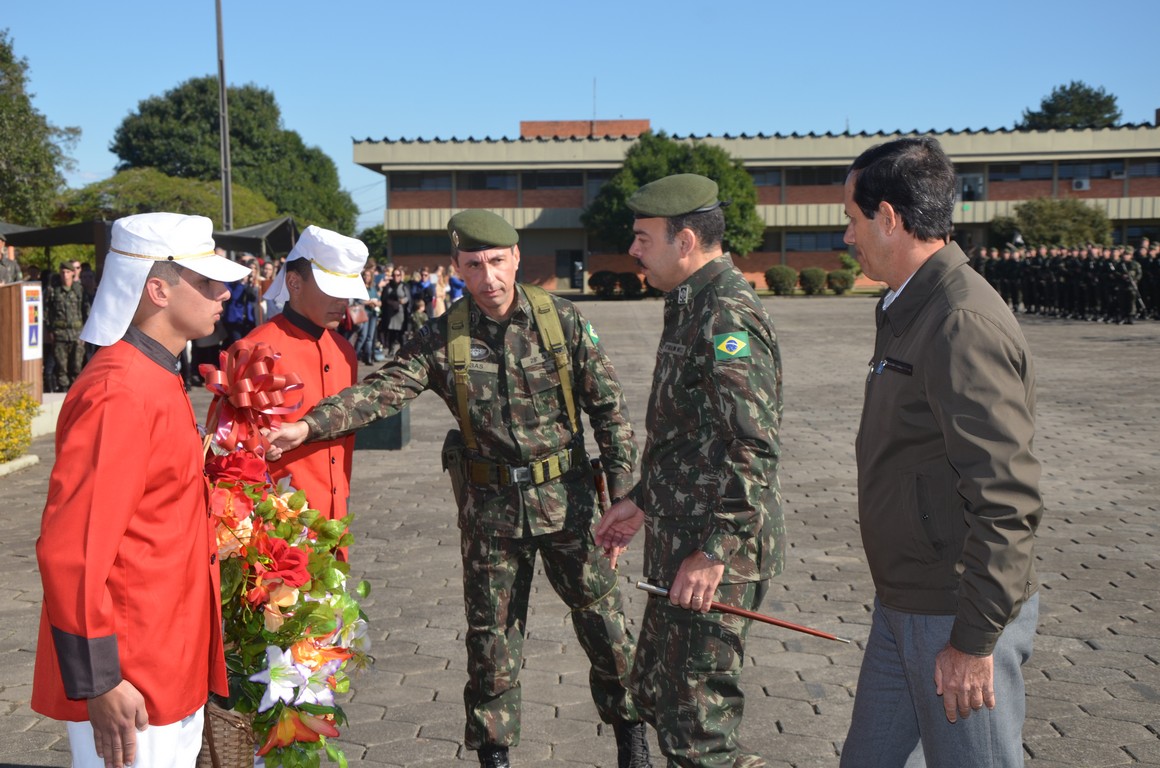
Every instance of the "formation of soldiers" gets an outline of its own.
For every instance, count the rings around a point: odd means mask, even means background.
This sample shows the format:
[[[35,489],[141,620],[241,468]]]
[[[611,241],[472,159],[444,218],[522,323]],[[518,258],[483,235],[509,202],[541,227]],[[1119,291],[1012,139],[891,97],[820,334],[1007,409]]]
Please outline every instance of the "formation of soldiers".
[[[1070,319],[1130,324],[1139,319],[1160,319],[1160,243],[1152,244],[1148,238],[1143,238],[1138,247],[1087,245],[1078,247],[1040,246],[1034,247],[980,248],[972,253],[971,264],[1000,294],[1014,311]]]

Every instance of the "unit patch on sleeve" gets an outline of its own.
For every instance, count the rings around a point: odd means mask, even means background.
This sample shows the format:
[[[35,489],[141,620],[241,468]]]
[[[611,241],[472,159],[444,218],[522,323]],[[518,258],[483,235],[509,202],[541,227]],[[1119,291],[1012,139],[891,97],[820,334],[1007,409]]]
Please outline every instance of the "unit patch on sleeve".
[[[750,357],[751,353],[747,331],[735,331],[729,333],[714,335],[713,342],[716,362]]]
[[[599,338],[591,323],[587,323],[587,332],[591,340],[595,344],[599,344]]]

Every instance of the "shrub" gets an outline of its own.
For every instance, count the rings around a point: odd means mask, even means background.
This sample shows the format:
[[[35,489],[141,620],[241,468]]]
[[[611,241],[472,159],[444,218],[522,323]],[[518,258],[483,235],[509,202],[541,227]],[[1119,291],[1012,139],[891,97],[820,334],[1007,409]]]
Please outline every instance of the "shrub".
[[[0,462],[11,461],[23,455],[31,444],[31,421],[40,409],[38,403],[29,395],[27,385],[22,382],[0,382]]]
[[[827,274],[825,270],[819,267],[809,267],[801,271],[799,278],[803,292],[808,296],[817,295],[823,293],[825,289]]]
[[[594,273],[589,277],[588,284],[589,288],[595,292],[600,298],[609,298],[614,295],[617,283],[617,274],[608,270],[602,270]]]
[[[839,259],[842,269],[852,272],[855,277],[861,274],[861,268],[856,258],[847,252],[839,253]]]
[[[836,294],[841,295],[847,292],[853,287],[855,280],[855,276],[853,272],[843,269],[828,272],[826,279],[826,286]]]
[[[625,272],[617,275],[617,282],[620,287],[623,298],[640,298],[643,293],[643,288],[640,276],[636,273],[632,272]]]
[[[778,296],[789,295],[793,293],[798,281],[798,274],[793,268],[786,265],[774,265],[765,272],[766,285]]]

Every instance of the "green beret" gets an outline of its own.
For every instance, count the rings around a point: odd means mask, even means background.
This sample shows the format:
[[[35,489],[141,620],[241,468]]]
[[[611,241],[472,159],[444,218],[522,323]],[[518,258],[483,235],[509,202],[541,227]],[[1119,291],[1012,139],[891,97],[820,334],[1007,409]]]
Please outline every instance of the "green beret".
[[[491,211],[480,209],[468,209],[453,215],[447,225],[448,233],[453,247],[459,251],[471,252],[497,248],[511,247],[517,244],[519,239],[517,231],[504,219]]]
[[[640,187],[627,201],[628,207],[635,212],[636,218],[673,217],[710,211],[724,205],[717,199],[718,184],[705,176],[685,173],[668,176]]]

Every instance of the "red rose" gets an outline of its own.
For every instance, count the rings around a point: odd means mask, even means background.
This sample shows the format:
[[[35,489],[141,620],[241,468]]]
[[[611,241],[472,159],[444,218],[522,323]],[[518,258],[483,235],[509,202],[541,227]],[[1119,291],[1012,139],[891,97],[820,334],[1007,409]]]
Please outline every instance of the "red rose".
[[[263,582],[279,579],[288,587],[300,587],[309,581],[309,574],[307,570],[308,553],[292,546],[284,540],[267,536],[258,541],[258,551],[261,559],[265,561],[265,572],[260,576]]]
[[[206,471],[212,481],[240,482],[248,484],[263,483],[267,478],[267,465],[265,460],[248,451],[240,450],[221,456],[216,456],[206,464]]]

